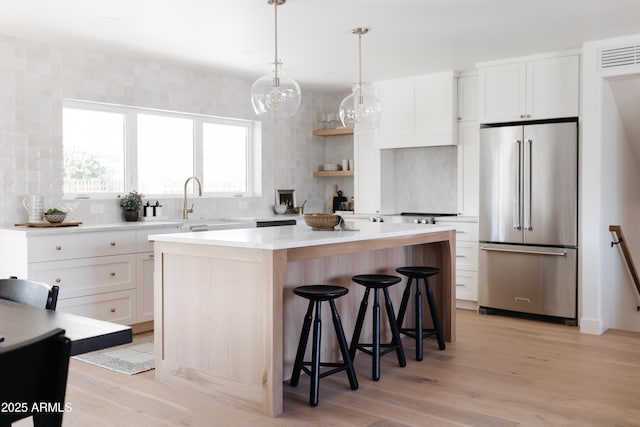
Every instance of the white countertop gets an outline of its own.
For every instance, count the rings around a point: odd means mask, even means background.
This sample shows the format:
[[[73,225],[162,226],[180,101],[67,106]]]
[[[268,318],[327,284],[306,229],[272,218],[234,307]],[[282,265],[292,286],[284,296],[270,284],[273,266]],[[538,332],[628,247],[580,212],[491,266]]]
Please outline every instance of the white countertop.
[[[109,223],[86,225],[88,224],[82,224],[75,226],[39,227],[16,226],[8,227],[0,229],[0,232],[7,233],[17,233],[24,236],[54,234],[63,234],[102,231],[117,231],[156,228],[165,228],[170,229],[179,227],[181,223],[173,221],[150,221],[148,222],[138,221],[126,222]]]
[[[456,230],[453,226],[414,224],[376,223],[363,223],[358,225],[359,230],[355,231],[342,230],[338,227],[333,231],[315,231],[305,224],[293,226],[208,231],[192,233],[155,234],[149,236],[149,240],[165,242],[194,244],[199,245],[225,246],[275,250],[368,240],[433,233],[443,231]]]

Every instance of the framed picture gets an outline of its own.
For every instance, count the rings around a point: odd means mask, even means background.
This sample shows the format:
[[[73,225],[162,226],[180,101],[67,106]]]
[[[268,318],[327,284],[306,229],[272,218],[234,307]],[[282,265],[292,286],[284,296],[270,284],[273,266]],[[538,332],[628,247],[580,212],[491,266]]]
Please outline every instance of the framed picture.
[[[279,205],[283,204],[287,204],[287,211],[292,213],[295,209],[296,205],[295,190],[291,189],[278,189],[276,191],[275,204]]]

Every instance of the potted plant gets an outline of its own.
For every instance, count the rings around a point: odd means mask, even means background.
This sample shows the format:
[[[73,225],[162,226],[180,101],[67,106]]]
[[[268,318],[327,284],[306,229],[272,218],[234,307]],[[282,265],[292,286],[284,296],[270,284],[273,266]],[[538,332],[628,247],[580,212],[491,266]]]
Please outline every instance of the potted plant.
[[[139,193],[135,190],[130,192],[126,195],[121,197],[120,206],[123,208],[125,220],[128,221],[137,221],[139,216],[139,211],[143,204],[142,200],[143,194]]]

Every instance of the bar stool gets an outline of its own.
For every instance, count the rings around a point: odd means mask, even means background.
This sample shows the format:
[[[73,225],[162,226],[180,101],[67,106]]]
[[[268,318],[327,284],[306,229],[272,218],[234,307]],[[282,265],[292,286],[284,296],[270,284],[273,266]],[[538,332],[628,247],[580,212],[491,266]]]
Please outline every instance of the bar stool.
[[[398,315],[398,327],[402,333],[416,340],[416,360],[421,361],[423,358],[423,339],[431,336],[436,335],[439,349],[444,351],[445,347],[445,343],[441,327],[434,296],[428,280],[429,277],[441,272],[441,269],[434,267],[418,266],[396,268],[397,272],[408,277],[407,284],[404,291]],[[402,328],[402,325],[410,295],[413,278],[416,280],[415,305],[415,328]],[[427,299],[434,328],[423,328],[422,301],[422,295],[420,283],[421,278],[425,286]]]
[[[396,349],[397,358],[400,366],[402,367],[406,366],[406,360],[400,337],[400,332],[396,320],[391,300],[388,291],[388,287],[400,282],[401,278],[394,276],[379,274],[354,275],[351,280],[366,287],[366,289],[359,310],[353,336],[350,347],[350,353],[352,360],[354,360],[357,349],[372,356],[372,379],[377,382],[380,377],[380,356],[384,355]],[[359,341],[364,320],[368,304],[370,289],[374,289],[373,322],[373,343],[360,343]],[[379,289],[383,290],[387,315],[392,335],[392,339],[390,343],[380,344],[380,321],[381,311],[379,301]],[[381,348],[386,348],[382,352]]]
[[[346,369],[352,391],[358,389],[358,383],[349,352],[341,321],[336,308],[334,300],[348,293],[348,289],[340,286],[326,285],[309,285],[294,288],[293,292],[298,295],[309,300],[309,304],[305,317],[290,382],[293,387],[297,386],[301,371],[305,372],[311,377],[310,398],[310,406],[318,406],[319,384],[319,379]],[[329,302],[332,314],[333,323],[343,359],[343,363],[320,362],[321,346],[321,304],[324,300]],[[311,327],[314,308],[315,306],[315,314],[313,335],[312,361],[303,361]],[[320,373],[320,367],[333,367],[334,369]]]

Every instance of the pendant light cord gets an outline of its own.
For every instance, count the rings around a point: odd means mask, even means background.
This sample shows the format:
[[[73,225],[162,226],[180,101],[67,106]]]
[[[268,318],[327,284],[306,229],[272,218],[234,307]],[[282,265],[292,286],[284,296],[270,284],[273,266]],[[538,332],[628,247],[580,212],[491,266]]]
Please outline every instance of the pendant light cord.
[[[359,56],[358,60],[359,66],[359,71],[358,92],[358,104],[361,105],[363,104],[362,87],[362,62],[361,47],[362,31],[358,32],[358,48]]]
[[[274,68],[273,87],[279,87],[280,85],[279,79],[278,64],[278,30],[277,13],[278,1],[276,0],[272,3],[274,3],[274,23],[275,21],[274,34],[275,53],[274,62]]]

